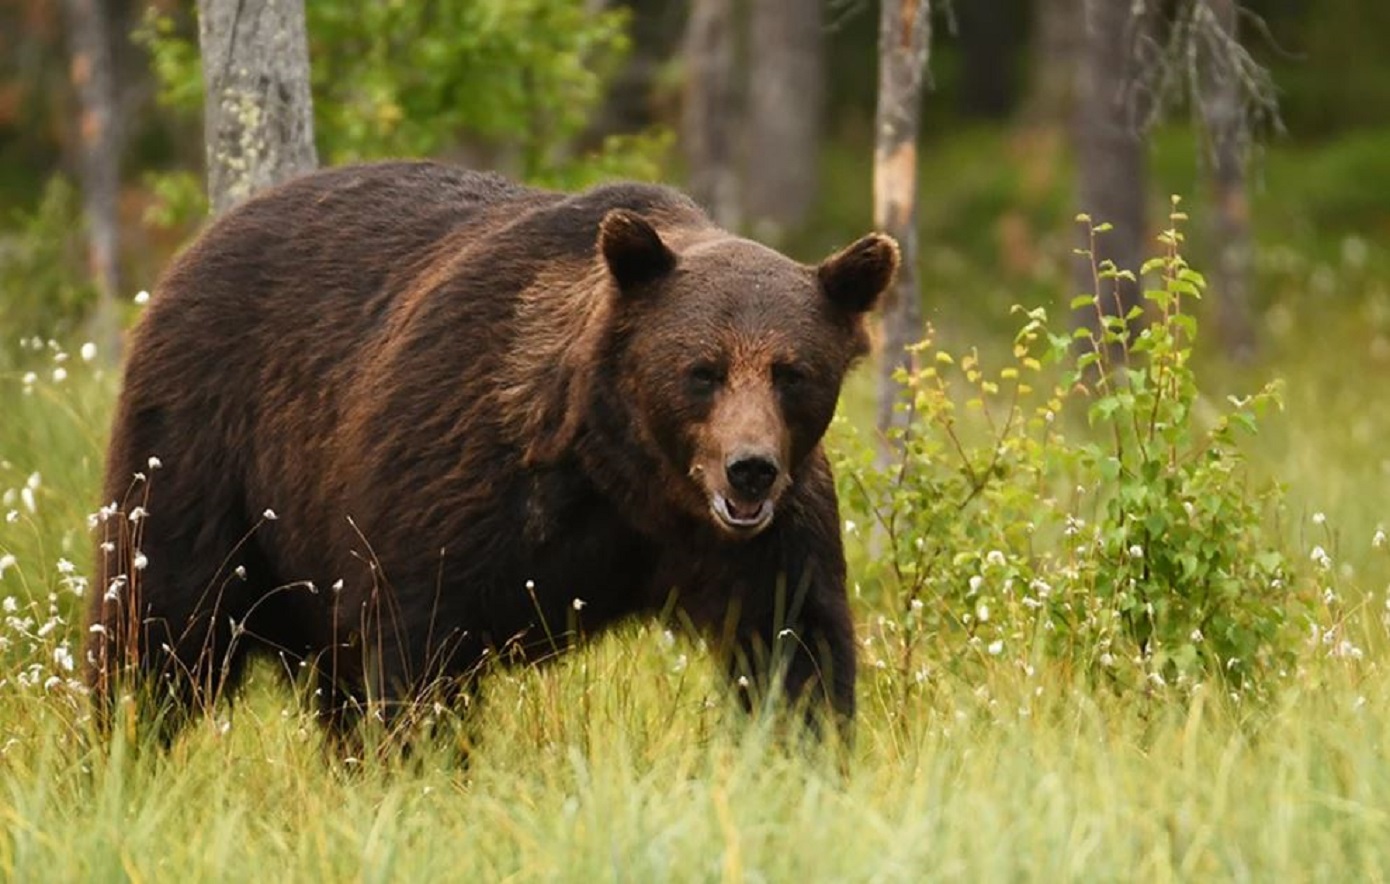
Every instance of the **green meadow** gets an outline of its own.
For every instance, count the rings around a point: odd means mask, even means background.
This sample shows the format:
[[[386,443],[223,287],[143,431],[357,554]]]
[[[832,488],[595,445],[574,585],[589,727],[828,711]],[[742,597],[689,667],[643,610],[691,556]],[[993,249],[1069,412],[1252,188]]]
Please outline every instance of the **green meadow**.
[[[1368,147],[1356,141],[1268,150],[1256,196],[1258,358],[1234,365],[1203,332],[1171,367],[1195,385],[1171,400],[1175,454],[1129,484],[1105,473],[1114,413],[1091,413],[1100,397],[1065,390],[1066,360],[1020,369],[1015,337],[1028,319],[1010,307],[1047,307],[1051,330],[1065,333],[1072,226],[1055,220],[1068,185],[1061,158],[1022,160],[1012,137],[971,131],[938,146],[924,169],[922,284],[935,339],[915,380],[922,422],[900,473],[875,466],[871,371],[851,379],[829,444],[838,461],[861,647],[860,713],[853,745],[810,748],[782,738],[774,720],[738,715],[699,643],[655,625],[635,624],[602,637],[549,668],[493,672],[468,719],[406,757],[352,757],[328,747],[302,700],[270,662],[256,668],[236,705],[221,704],[168,750],[94,735],[80,678],[89,533],[119,371],[75,334],[51,342],[8,327],[0,395],[0,879],[17,881],[454,880],[479,881],[1381,881],[1390,876],[1390,640],[1390,407],[1390,250],[1366,213]],[[803,244],[808,255],[865,217],[867,164],[830,151],[821,227]],[[1179,134],[1155,147],[1154,217],[1162,217],[1167,192],[1194,189],[1192,143]],[[1204,201],[1196,195],[1181,252],[1198,271],[1205,266]],[[1273,380],[1279,389],[1259,414],[1224,430],[1221,420]],[[1120,498],[1158,519],[1148,545],[1132,540]],[[1190,495],[1202,527],[1191,536],[1163,494]],[[1010,269],[1009,248],[1042,253],[1029,271]],[[1160,547],[1177,562],[1172,580],[1155,575]],[[898,515],[892,527],[876,521],[870,500]],[[1016,406],[1020,423],[1001,432],[1000,423]],[[1022,371],[1032,390],[1012,399]]]

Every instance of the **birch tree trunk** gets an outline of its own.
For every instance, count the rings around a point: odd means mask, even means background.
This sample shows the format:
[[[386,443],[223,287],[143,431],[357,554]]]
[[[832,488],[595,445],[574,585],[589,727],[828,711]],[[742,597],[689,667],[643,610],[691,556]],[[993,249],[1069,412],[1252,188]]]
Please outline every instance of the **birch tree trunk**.
[[[1144,252],[1147,157],[1142,131],[1147,111],[1144,98],[1135,89],[1141,61],[1138,50],[1146,19],[1126,0],[1083,0],[1081,50],[1075,124],[1079,208],[1097,224],[1109,222],[1113,229],[1097,237],[1097,260],[1111,259],[1119,269],[1138,272]],[[1117,289],[1102,280],[1102,304],[1107,314],[1124,315],[1141,301],[1138,285],[1121,279]],[[1075,285],[1078,293],[1093,291],[1092,269],[1087,259],[1077,258]],[[1076,324],[1090,327],[1100,336],[1094,308],[1082,308],[1075,317]]]
[[[878,428],[885,432],[898,422],[894,407],[899,387],[892,377],[898,368],[910,366],[907,347],[919,339],[923,330],[916,269],[918,251],[917,220],[917,150],[922,92],[930,50],[930,0],[881,0],[879,38],[879,76],[873,182],[875,227],[895,237],[901,247],[901,262],[895,286],[885,295],[883,311],[883,348],[879,389]]]
[[[120,140],[117,128],[116,100],[111,25],[105,0],[64,0],[70,51],[70,77],[79,101],[78,149],[83,210],[86,232],[89,274],[97,291],[97,303],[89,325],[92,339],[106,359],[117,360],[120,348],[120,320],[117,305],[120,290],[118,217]]]
[[[1253,357],[1255,341],[1248,300],[1248,281],[1252,255],[1246,171],[1249,132],[1242,102],[1243,93],[1235,48],[1238,44],[1238,9],[1235,0],[1202,0],[1194,11],[1199,18],[1194,27],[1199,50],[1198,85],[1201,113],[1209,145],[1209,171],[1215,206],[1214,235],[1217,251],[1214,293],[1218,337],[1228,354],[1239,361]]]
[[[751,6],[747,132],[744,190],[744,209],[757,237],[775,242],[804,223],[816,198],[824,84],[824,56],[821,0],[756,0]]]
[[[199,32],[205,91],[204,118],[209,200],[214,214],[219,214],[254,193],[316,167],[304,0],[198,0]]]
[[[736,121],[735,50],[734,0],[693,0],[684,38],[683,53],[687,70],[681,120],[681,141],[689,171],[689,187],[695,199],[708,209],[716,222],[725,229],[736,229],[741,221],[734,133]]]

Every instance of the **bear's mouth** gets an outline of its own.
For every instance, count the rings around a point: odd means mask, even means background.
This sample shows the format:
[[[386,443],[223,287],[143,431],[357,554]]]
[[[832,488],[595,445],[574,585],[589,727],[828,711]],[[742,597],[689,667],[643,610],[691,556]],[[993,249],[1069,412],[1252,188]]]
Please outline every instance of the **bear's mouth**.
[[[771,521],[774,511],[774,505],[770,499],[765,499],[755,503],[740,503],[731,499],[720,493],[716,493],[712,496],[711,509],[718,521],[727,529],[737,534],[750,535],[761,530]]]

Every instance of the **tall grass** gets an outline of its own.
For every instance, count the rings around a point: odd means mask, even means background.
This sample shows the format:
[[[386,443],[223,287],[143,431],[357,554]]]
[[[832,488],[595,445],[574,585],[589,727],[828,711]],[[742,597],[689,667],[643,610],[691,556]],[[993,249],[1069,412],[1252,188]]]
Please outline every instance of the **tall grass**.
[[[653,633],[632,632],[607,641],[556,671],[497,679],[484,715],[486,735],[465,769],[438,751],[404,762],[354,765],[323,757],[310,722],[278,693],[257,685],[228,727],[200,726],[168,754],[133,755],[125,744],[88,748],[40,705],[7,697],[2,710],[11,736],[4,757],[0,870],[10,880],[424,880],[1107,880],[1232,879],[1245,880],[1378,880],[1389,861],[1390,771],[1382,750],[1388,697],[1373,669],[1320,665],[1301,675],[1272,708],[1250,712],[1213,693],[1183,708],[1114,701],[1088,694],[1045,671],[1027,679],[1003,670],[977,685],[946,684],[915,709],[869,705],[849,772],[779,749],[756,729],[741,733],[703,703],[717,692],[709,673],[698,673],[692,701],[674,703],[672,662]]]

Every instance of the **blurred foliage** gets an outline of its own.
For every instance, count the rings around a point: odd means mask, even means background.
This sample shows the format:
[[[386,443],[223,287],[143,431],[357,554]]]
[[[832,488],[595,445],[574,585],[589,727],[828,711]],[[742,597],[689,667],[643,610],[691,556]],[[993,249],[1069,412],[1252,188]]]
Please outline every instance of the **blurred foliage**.
[[[473,153],[532,182],[575,184],[615,172],[635,177],[656,177],[666,140],[659,132],[605,138],[587,128],[607,84],[629,50],[624,9],[591,10],[572,0],[446,0],[425,4],[395,1],[368,5],[327,0],[307,4],[317,144],[324,165],[389,157]],[[197,113],[203,103],[200,61],[191,20],[150,12],[136,37],[150,52],[163,103],[176,110]]]
[[[0,354],[12,353],[20,342],[17,336],[50,338],[65,336],[74,329],[77,320],[95,300],[95,291],[86,274],[86,248],[79,197],[74,187],[62,176],[54,176],[47,182],[41,202],[34,212],[16,212],[7,220],[13,228],[12,234],[0,242],[0,328],[6,337],[0,341]]]

